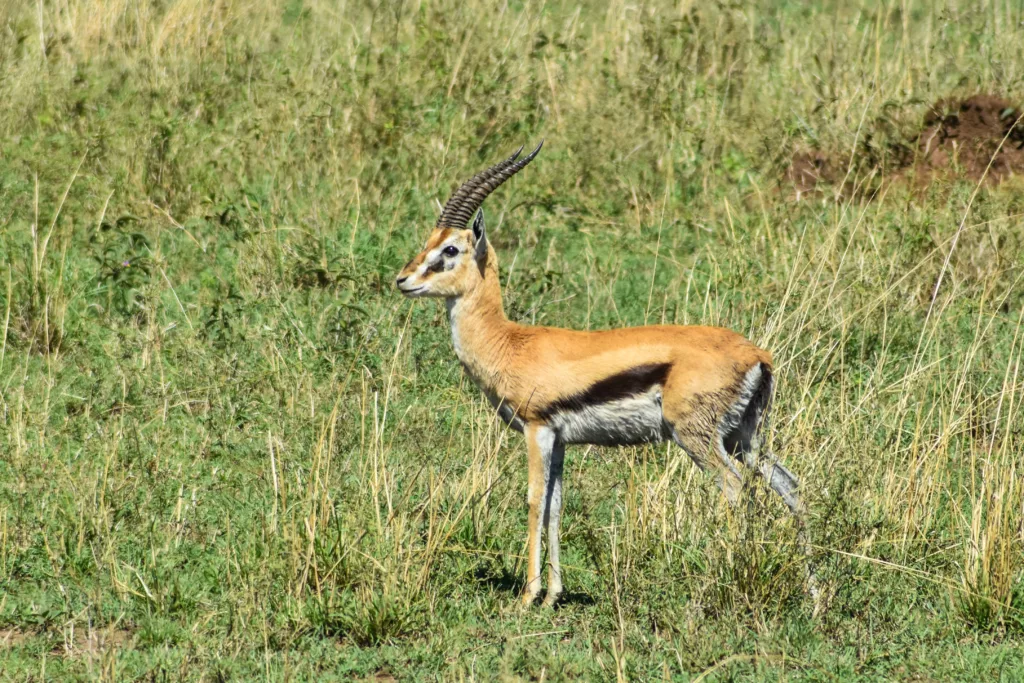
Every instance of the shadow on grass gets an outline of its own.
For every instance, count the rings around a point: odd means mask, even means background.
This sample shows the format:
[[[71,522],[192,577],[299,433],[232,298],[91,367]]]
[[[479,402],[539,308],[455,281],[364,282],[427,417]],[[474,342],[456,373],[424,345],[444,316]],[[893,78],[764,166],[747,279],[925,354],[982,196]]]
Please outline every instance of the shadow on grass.
[[[596,604],[596,600],[590,595],[586,593],[566,591],[559,598],[556,607],[581,606],[592,606]]]
[[[522,576],[507,568],[498,566],[493,563],[482,563],[476,567],[473,573],[474,578],[479,585],[500,593],[506,593],[516,596],[520,595],[524,587],[524,580]],[[596,600],[588,593],[567,591],[559,597],[557,604],[558,608],[574,606],[591,606],[596,604]]]
[[[505,592],[518,595],[524,587],[524,579],[507,568],[488,562],[479,564],[474,571],[474,578],[480,586],[486,587],[498,592]]]

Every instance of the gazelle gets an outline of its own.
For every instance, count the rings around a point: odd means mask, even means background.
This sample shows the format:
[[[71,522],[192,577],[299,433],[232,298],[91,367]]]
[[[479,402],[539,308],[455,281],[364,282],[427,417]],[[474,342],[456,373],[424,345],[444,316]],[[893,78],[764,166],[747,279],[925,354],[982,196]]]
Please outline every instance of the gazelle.
[[[772,356],[733,331],[713,327],[663,325],[598,331],[580,331],[522,325],[508,320],[504,312],[496,255],[487,238],[481,205],[487,196],[536,157],[543,143],[520,160],[522,150],[465,182],[448,200],[422,251],[404,266],[395,283],[405,296],[445,298],[456,356],[508,425],[524,434],[528,445],[528,568],[522,602],[532,605],[540,590],[542,526],[547,524],[549,571],[545,604],[553,605],[562,591],[559,546],[564,451],[567,444],[634,445],[672,439],[700,468],[713,471],[729,502],[736,502],[741,484],[739,463],[764,477],[795,515],[801,513],[796,477],[770,454],[760,454],[762,428],[773,396]]]

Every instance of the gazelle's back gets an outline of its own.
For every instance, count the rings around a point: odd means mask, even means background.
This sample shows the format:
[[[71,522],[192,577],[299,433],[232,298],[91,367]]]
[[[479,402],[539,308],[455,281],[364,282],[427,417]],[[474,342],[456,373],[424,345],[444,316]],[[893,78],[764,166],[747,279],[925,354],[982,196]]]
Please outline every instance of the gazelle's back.
[[[552,413],[552,405],[578,405],[584,396],[590,405],[645,392],[657,385],[664,395],[658,399],[666,403],[692,403],[713,395],[739,395],[747,373],[759,364],[771,371],[771,355],[728,329],[693,326],[653,326],[588,332],[546,327],[519,327],[516,333],[522,339],[509,363],[515,380],[498,393],[508,403],[518,406],[524,419],[543,419]]]

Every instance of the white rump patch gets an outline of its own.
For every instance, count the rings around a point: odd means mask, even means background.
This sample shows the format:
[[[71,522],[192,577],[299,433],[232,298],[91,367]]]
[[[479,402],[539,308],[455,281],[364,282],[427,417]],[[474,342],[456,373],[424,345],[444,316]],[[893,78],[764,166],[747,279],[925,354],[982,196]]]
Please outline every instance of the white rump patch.
[[[739,396],[719,422],[718,429],[718,449],[721,456],[729,465],[733,457],[741,457],[746,465],[755,466],[760,445],[757,425],[743,425],[743,418],[750,401],[761,386],[763,374],[762,364],[757,362],[745,375],[741,383]],[[741,453],[730,454],[725,447],[725,440],[738,429],[749,428],[751,433],[743,436],[749,437],[750,448]]]

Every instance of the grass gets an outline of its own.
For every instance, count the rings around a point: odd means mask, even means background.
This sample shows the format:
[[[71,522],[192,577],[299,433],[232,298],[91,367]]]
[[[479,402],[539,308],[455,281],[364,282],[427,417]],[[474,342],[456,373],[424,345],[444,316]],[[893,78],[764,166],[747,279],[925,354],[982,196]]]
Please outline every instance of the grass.
[[[1020,680],[1024,675],[1024,508],[1022,410],[1024,202],[1019,179],[981,188],[953,173],[919,189],[868,165],[916,129],[930,101],[984,91],[1024,100],[1020,3],[622,3],[345,2],[255,0],[8,0],[0,10],[0,494],[0,680],[563,680]],[[497,422],[454,358],[441,306],[397,297],[392,277],[419,246],[451,188],[473,172],[542,137],[542,157],[489,200],[489,232],[500,256],[510,316],[531,323],[594,328],[662,321],[729,325],[774,351],[780,380],[771,442],[803,483],[825,609],[818,615],[802,584],[805,562],[783,507],[754,482],[735,510],[675,447],[569,450],[563,540],[568,598],[556,611],[519,609],[525,534],[525,444]],[[783,177],[792,153],[813,147],[845,161],[852,181],[881,189],[871,202],[827,191],[797,202]]]

